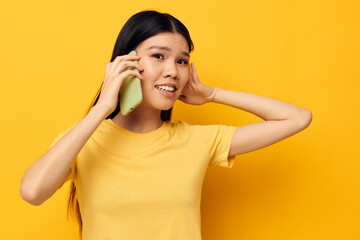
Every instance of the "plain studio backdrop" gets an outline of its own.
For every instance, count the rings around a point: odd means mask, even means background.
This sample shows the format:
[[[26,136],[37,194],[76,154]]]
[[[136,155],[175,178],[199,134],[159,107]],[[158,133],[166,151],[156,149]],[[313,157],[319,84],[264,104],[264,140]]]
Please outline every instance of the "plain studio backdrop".
[[[136,12],[150,9],[169,13],[180,19],[188,28],[195,44],[191,59],[196,65],[200,80],[203,84],[233,90],[253,93],[279,99],[310,110],[314,119],[307,129],[287,139],[263,149],[237,156],[233,168],[209,167],[203,184],[201,214],[203,240],[351,240],[360,239],[359,224],[360,207],[359,178],[360,166],[359,137],[360,43],[360,2],[355,0],[329,1],[324,0],[304,1],[270,0],[244,1],[192,1],[89,1],[23,1],[1,1],[0,8],[1,38],[0,42],[1,112],[1,215],[0,222],[2,239],[34,239],[39,240],[76,239],[75,223],[66,219],[66,209],[69,181],[41,206],[33,206],[21,199],[19,191],[21,177],[30,164],[47,151],[56,136],[82,118],[104,77],[105,65],[109,62],[117,35],[127,19]],[[211,103],[200,106],[190,106],[178,101],[174,106],[173,121],[181,119],[190,123],[209,124],[222,124],[239,126],[263,120],[247,112],[223,105]]]

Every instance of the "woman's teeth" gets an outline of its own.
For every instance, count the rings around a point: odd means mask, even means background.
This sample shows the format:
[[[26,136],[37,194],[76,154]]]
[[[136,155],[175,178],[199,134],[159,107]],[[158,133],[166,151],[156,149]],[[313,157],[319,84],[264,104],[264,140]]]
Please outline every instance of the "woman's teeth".
[[[156,88],[163,91],[174,92],[175,90],[175,88],[174,87],[166,86],[155,86]]]

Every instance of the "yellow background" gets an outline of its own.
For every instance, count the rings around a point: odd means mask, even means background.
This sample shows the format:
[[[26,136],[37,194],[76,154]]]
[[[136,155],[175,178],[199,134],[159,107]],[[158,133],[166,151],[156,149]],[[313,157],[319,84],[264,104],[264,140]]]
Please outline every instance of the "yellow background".
[[[19,192],[20,180],[27,167],[47,150],[55,137],[74,123],[80,121],[101,83],[106,64],[110,59],[115,40],[122,26],[131,15],[141,10],[152,9],[169,13],[180,19],[188,28],[196,48],[191,56],[203,84],[276,98],[310,110],[313,114],[313,121],[306,130],[267,148],[237,156],[232,170],[219,167],[209,168],[204,183],[202,198],[202,232],[204,240],[303,240],[360,240],[359,173],[359,138],[360,42],[360,5],[358,0],[318,1],[214,1],[68,1],[44,1],[2,1],[0,7],[1,123],[1,215],[0,222],[2,239],[76,239],[74,224],[66,220],[66,207],[69,182],[42,206],[33,206],[21,199]],[[223,105],[211,103],[201,106],[190,106],[178,101],[174,106],[173,120],[182,119],[191,123],[210,124],[225,124],[239,126],[263,120],[247,112]]]

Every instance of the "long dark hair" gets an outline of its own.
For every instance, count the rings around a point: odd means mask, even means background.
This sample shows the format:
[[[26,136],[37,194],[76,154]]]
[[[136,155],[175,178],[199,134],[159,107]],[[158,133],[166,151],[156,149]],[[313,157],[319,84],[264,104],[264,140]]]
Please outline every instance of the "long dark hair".
[[[121,30],[117,38],[110,61],[111,62],[118,56],[127,54],[145,40],[157,34],[165,32],[180,33],[187,41],[190,53],[192,52],[194,47],[187,28],[177,19],[169,14],[150,10],[151,11],[141,11],[130,17]],[[80,240],[82,233],[82,220],[78,201],[76,195],[76,187],[73,181],[71,182],[68,206],[68,218],[70,214],[76,218],[79,226]],[[88,114],[91,109],[97,102],[100,96],[103,83],[103,81],[93,100],[86,112],[84,117]],[[171,117],[172,107],[168,110],[161,110],[161,119],[164,121],[170,121]],[[104,119],[113,119],[119,112],[121,110],[118,102],[116,109],[108,116]]]

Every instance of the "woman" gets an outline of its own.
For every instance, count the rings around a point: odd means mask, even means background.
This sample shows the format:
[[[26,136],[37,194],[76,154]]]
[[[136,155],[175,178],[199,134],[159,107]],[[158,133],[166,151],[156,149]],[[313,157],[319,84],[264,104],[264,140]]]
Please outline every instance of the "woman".
[[[201,189],[207,166],[216,165],[231,168],[236,155],[260,149],[286,138],[304,129],[310,124],[312,116],[310,111],[279,100],[248,93],[232,91],[203,85],[199,80],[194,65],[189,63],[190,53],[194,48],[186,27],[178,20],[170,15],[153,11],[144,11],[136,14],[127,21],[117,38],[110,63],[106,64],[104,80],[85,117],[55,139],[50,149],[30,166],[23,176],[20,191],[22,198],[33,205],[40,205],[49,198],[68,180],[72,181],[69,207],[77,213],[81,234],[84,239],[201,239],[200,206]],[[170,122],[172,107],[177,99],[189,104],[198,105],[210,102],[220,103],[253,113],[266,121],[238,127],[219,125],[191,125],[182,121],[174,123]],[[118,101],[118,93],[124,79],[129,76],[135,76],[141,79],[143,95],[142,103],[127,116],[121,115]],[[131,50],[136,50],[137,56],[127,55]],[[131,66],[139,71],[124,69]]]

